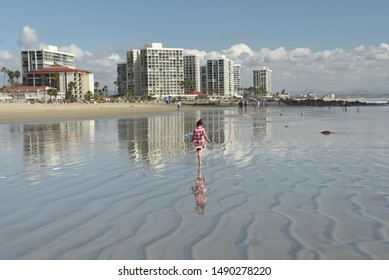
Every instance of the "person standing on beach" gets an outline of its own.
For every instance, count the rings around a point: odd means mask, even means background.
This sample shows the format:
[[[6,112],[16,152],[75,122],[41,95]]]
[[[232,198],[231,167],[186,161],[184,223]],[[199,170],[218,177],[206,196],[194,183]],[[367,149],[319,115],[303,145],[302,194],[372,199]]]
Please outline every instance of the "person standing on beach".
[[[194,129],[192,137],[192,142],[194,142],[194,146],[197,152],[198,162],[199,166],[200,165],[202,164],[201,159],[201,150],[204,149],[205,149],[205,141],[208,141],[210,144],[211,142],[203,126],[203,122],[201,118],[200,120],[197,121],[196,126]]]

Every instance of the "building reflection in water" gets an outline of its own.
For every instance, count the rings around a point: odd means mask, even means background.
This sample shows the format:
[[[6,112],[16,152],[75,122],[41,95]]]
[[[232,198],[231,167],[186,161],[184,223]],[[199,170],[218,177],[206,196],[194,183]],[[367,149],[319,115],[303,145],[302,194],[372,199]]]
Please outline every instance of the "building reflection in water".
[[[261,137],[266,138],[267,134],[268,135],[270,128],[267,117],[267,115],[261,115],[253,118],[253,136],[256,137]]]
[[[80,146],[77,144],[81,141],[86,141],[90,144],[95,142],[95,121],[91,120],[86,121],[70,122],[56,123],[34,124],[22,124],[23,142],[23,149],[24,161],[26,168],[27,176],[30,181],[38,180],[41,174],[40,170],[40,166],[59,166],[67,160],[71,160],[72,164],[74,164],[83,159],[79,152]]]
[[[122,119],[118,120],[118,130],[120,146],[126,145],[131,159],[148,162],[151,164],[155,164],[169,156],[179,155],[194,151],[193,145],[190,141],[192,137],[185,137],[185,134],[191,134],[198,119],[202,119],[208,135],[216,145],[224,144],[227,150],[243,138],[244,134],[250,132],[244,132],[239,119],[236,113],[236,109],[225,109],[223,110],[217,110],[197,111],[193,114],[186,114],[158,116],[140,118]],[[253,126],[253,137],[266,136],[268,127],[266,115],[252,118]]]
[[[241,144],[250,139],[254,142],[261,138],[266,137],[269,128],[266,115],[243,118],[237,114],[235,109],[208,110],[189,112],[179,112],[175,114],[168,115],[105,121],[96,121],[90,120],[84,121],[36,124],[20,124],[10,125],[8,130],[9,136],[4,135],[5,139],[14,139],[18,134],[23,136],[23,156],[25,165],[31,178],[39,176],[40,169],[36,166],[51,166],[53,171],[57,165],[74,164],[85,161],[85,156],[100,151],[98,147],[109,142],[107,149],[127,150],[132,160],[155,164],[170,156],[181,155],[194,152],[193,144],[189,141],[191,137],[183,137],[192,132],[198,119],[202,118],[207,132],[216,145],[223,145],[223,150],[237,149],[236,144]],[[251,138],[247,136],[248,132],[252,134]],[[3,148],[7,150],[7,145]]]

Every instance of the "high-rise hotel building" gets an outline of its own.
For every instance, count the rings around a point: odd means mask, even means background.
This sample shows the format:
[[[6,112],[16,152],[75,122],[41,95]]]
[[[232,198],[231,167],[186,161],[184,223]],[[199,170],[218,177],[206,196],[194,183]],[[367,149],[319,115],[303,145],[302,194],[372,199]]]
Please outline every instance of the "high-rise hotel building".
[[[127,88],[135,97],[151,96],[157,98],[162,98],[166,96],[176,97],[185,95],[187,93],[195,90],[205,92],[210,96],[229,97],[239,94],[241,86],[241,65],[234,65],[233,61],[227,59],[223,56],[217,59],[207,61],[205,66],[200,66],[200,56],[196,54],[192,55],[183,55],[183,48],[164,48],[161,43],[153,43],[140,50],[137,49],[127,52],[126,68],[123,63],[117,63],[117,84],[120,88],[120,94],[123,94]],[[193,84],[184,89],[181,82],[185,80],[191,80]],[[126,76],[126,80],[122,79]]]
[[[166,96],[179,96],[184,94],[184,90],[180,84],[184,79],[184,69],[183,48],[164,48],[161,43],[153,43],[149,45],[146,45],[144,49],[138,50],[134,50],[127,52],[127,88],[133,92],[136,97],[149,96],[159,98]]]
[[[184,79],[193,81],[192,82],[192,84],[188,86],[187,90],[186,88],[186,93],[194,91],[200,91],[200,57],[197,53],[193,55],[184,55]]]
[[[235,64],[234,67],[234,94],[237,95],[241,95],[242,90],[241,85],[241,65],[239,64]]]
[[[127,63],[123,62],[121,63],[117,63],[117,82],[116,80],[117,93],[120,95],[124,95],[126,94],[127,84]]]
[[[272,93],[272,86],[271,75],[272,71],[265,67],[260,68],[262,69],[257,70],[253,70],[253,87],[259,90],[263,93]]]
[[[23,50],[21,52],[21,56],[22,74],[25,74],[30,71],[37,70],[56,65],[59,65],[67,67],[75,67],[75,62],[74,55],[72,54],[61,52],[58,51],[58,47],[50,45],[46,45],[39,49],[35,49]]]
[[[207,60],[206,69],[206,90],[209,96],[210,95],[221,97],[229,97],[234,95],[235,88],[234,85],[234,64],[232,60],[227,59],[223,56],[219,59]]]

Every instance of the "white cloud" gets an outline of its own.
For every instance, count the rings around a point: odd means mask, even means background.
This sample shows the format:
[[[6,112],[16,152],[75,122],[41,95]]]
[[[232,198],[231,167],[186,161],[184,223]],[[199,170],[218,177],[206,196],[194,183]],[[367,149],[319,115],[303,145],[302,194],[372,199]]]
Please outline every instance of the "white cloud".
[[[275,49],[263,48],[256,50],[244,44],[236,44],[225,50],[207,52],[195,49],[185,49],[183,54],[199,54],[203,66],[207,59],[219,58],[223,55],[227,58],[242,66],[242,86],[247,87],[253,86],[252,71],[264,65],[272,70],[273,91],[285,90],[292,92],[303,92],[307,89],[318,91],[338,91],[350,89],[358,89],[371,91],[378,90],[389,93],[389,44],[383,43],[377,46],[361,45],[349,50],[339,48],[314,52],[310,48],[304,47],[288,50],[282,46]],[[116,64],[125,61],[126,52],[132,50],[124,48],[114,51],[107,49],[99,49],[92,51],[85,50],[75,44],[59,47],[60,51],[74,54],[77,68],[93,72],[96,80],[102,85],[106,85],[112,90],[117,75]],[[6,50],[0,50],[0,66],[4,66],[10,69],[20,69],[20,54],[13,53]],[[26,25],[20,35],[18,42],[22,47],[39,46],[38,37],[35,30]]]
[[[80,69],[90,71],[94,73],[94,80],[99,82],[101,86],[107,85],[109,90],[113,90],[114,86],[113,84],[117,77],[117,63],[124,61],[118,53],[111,51],[107,49],[99,49],[93,52],[86,51],[73,44],[67,47],[62,47],[60,48],[62,51],[75,54],[76,67]]]
[[[277,91],[284,89],[293,91],[297,91],[306,89],[335,91],[349,89],[378,89],[389,92],[389,85],[387,81],[389,78],[389,44],[382,43],[380,46],[359,46],[352,50],[336,49],[317,52],[313,52],[308,48],[298,48],[291,50],[287,50],[283,47],[272,50],[265,48],[258,51],[251,51],[251,49],[243,44],[236,45],[227,50],[221,51],[227,58],[233,60],[234,62],[242,65],[242,80],[243,86],[252,86],[252,71],[262,66],[266,66],[273,71],[273,88]],[[217,52],[211,52],[203,57],[211,57]]]
[[[18,43],[19,47],[24,48],[32,48],[37,46],[38,44],[38,36],[36,33],[35,29],[34,29],[29,26],[24,26],[19,36]]]
[[[12,59],[10,58],[13,58],[13,55],[8,51],[1,51],[0,49],[0,61]]]
[[[71,45],[63,47],[59,47],[59,49],[62,53],[63,52],[71,54],[74,54],[75,58],[75,60],[82,60],[91,56],[93,55],[90,52],[82,50],[82,49],[75,44],[71,44]]]

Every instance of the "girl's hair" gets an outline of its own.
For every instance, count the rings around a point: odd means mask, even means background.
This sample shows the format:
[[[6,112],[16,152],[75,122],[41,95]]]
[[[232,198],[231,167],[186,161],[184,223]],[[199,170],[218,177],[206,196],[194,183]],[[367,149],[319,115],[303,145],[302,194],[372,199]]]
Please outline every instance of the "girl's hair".
[[[201,119],[197,121],[196,126],[204,125],[203,124],[202,119]]]

